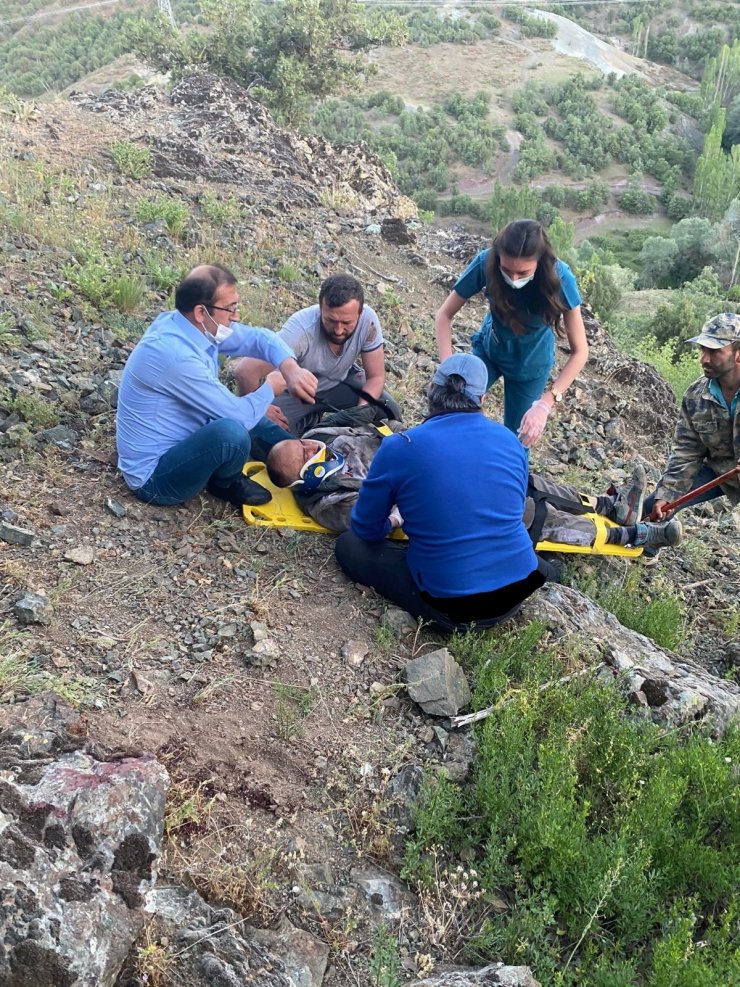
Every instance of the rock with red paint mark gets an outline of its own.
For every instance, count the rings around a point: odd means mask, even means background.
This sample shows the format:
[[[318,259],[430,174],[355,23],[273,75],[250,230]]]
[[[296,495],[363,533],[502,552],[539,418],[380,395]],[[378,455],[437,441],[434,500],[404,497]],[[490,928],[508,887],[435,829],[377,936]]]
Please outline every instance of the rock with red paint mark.
[[[144,894],[153,886],[161,843],[168,775],[152,754],[114,755],[95,748],[88,739],[85,720],[48,694],[10,708],[0,726],[0,938],[5,948],[0,954],[0,983],[5,987],[108,987],[114,983],[129,950],[145,921]]]

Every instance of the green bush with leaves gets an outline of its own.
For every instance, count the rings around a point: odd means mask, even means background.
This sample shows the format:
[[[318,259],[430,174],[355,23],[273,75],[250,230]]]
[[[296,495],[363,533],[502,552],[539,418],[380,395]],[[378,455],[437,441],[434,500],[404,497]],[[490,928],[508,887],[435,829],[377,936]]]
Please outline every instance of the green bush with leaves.
[[[500,148],[506,147],[505,128],[488,120],[489,95],[481,92],[469,98],[456,91],[447,97],[443,106],[415,110],[406,109],[400,99],[386,91],[367,97],[357,97],[351,100],[326,100],[315,109],[312,118],[313,126],[324,136],[335,143],[365,141],[392,171],[401,191],[414,197],[421,208],[435,208],[437,193],[446,192],[450,183],[449,167],[458,161],[487,170]]]
[[[150,223],[162,220],[170,233],[178,239],[182,237],[186,229],[189,216],[188,206],[183,202],[169,197],[162,196],[152,200],[147,198],[141,199],[136,203],[135,212],[136,219],[144,223]]]
[[[484,13],[476,17],[440,15],[435,10],[415,10],[404,16],[407,34],[410,42],[424,48],[442,42],[469,45],[474,44],[482,38],[494,37],[500,30],[501,22],[491,15]]]
[[[140,148],[128,141],[117,141],[111,145],[110,150],[111,157],[118,171],[122,174],[133,179],[139,179],[149,176],[152,171],[152,165],[151,154],[147,148]]]
[[[463,787],[438,778],[427,781],[417,815],[417,829],[407,846],[404,875],[423,890],[431,876],[428,862],[441,852],[452,868],[458,863],[476,871],[482,892],[455,948],[470,962],[500,961],[530,965],[539,981],[559,987],[613,987],[638,983],[680,987],[729,984],[737,980],[740,901],[740,816],[735,772],[740,756],[740,732],[733,728],[719,741],[691,724],[682,731],[665,730],[634,713],[620,687],[583,676],[561,683],[562,660],[543,646],[545,626],[532,624],[506,635],[457,637],[450,647],[475,678],[474,709],[493,707],[493,713],[476,728],[476,755],[471,782]]]
[[[652,319],[648,322],[647,329],[661,348],[665,345],[673,351],[673,361],[680,361],[685,351],[685,341],[699,332],[703,324],[712,316],[722,311],[733,311],[738,308],[737,304],[716,295],[696,290],[690,286],[674,293],[669,302],[659,305]],[[697,363],[697,372],[695,376],[699,376]]]
[[[519,24],[522,34],[527,37],[532,37],[536,36],[548,38],[554,37],[557,33],[557,25],[547,19],[529,14],[522,7],[511,4],[503,7],[502,13],[507,19]]]
[[[641,187],[641,176],[632,175],[628,183],[626,189],[617,197],[618,205],[626,212],[637,215],[649,215],[655,212],[658,207],[657,199]]]
[[[260,83],[252,89],[282,120],[294,124],[307,119],[313,101],[357,84],[366,74],[361,52],[379,44],[391,45],[406,40],[406,27],[398,13],[380,8],[366,9],[356,0],[290,0],[277,4],[256,4],[242,0],[201,0],[202,20],[208,31],[176,32],[164,16],[154,21],[149,17],[133,21],[128,33],[128,43],[140,57],[161,70],[170,71],[179,77],[196,64],[245,86]]]
[[[83,252],[79,263],[70,263],[63,268],[62,273],[69,285],[101,311],[113,308],[122,313],[130,313],[139,308],[145,296],[145,285],[141,278],[134,273],[121,273],[125,268],[124,261],[113,258],[108,259],[91,250],[86,256]]]
[[[59,409],[44,399],[31,394],[19,394],[5,402],[5,407],[10,411],[16,413],[35,430],[50,428],[60,421]]]

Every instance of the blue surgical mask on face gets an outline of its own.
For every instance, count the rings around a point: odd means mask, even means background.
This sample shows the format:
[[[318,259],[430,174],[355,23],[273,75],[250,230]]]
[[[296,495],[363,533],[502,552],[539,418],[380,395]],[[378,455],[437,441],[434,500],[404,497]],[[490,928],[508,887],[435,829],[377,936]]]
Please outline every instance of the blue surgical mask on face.
[[[501,275],[507,285],[514,289],[518,290],[524,287],[532,281],[536,272],[525,278],[521,278],[513,281],[503,270],[500,270]]]

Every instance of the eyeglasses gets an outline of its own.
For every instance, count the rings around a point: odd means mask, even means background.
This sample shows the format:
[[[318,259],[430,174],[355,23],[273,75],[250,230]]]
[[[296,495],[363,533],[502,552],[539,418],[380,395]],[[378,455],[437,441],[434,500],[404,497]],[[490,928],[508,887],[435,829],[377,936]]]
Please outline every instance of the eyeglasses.
[[[204,307],[208,309],[212,309],[216,310],[223,311],[232,315],[236,314],[239,307],[239,303],[234,303],[232,306],[226,307],[217,306],[212,304],[210,305],[203,303]]]

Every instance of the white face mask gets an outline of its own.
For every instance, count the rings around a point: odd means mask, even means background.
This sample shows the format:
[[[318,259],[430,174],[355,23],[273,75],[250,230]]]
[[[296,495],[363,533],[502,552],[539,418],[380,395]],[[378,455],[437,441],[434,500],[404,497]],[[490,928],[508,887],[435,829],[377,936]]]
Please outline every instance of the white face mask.
[[[222,343],[234,333],[233,323],[228,326],[219,325],[217,331],[212,337],[215,341],[218,344]]]
[[[520,289],[524,287],[533,280],[536,272],[534,272],[529,276],[525,278],[521,278],[513,281],[504,271],[500,269],[500,273],[506,284],[515,289]]]
[[[233,322],[228,326],[224,326],[216,322],[216,320],[208,313],[209,316],[216,326],[216,332],[212,333],[208,331],[203,323],[200,323],[206,336],[218,345],[230,337],[234,333]]]

